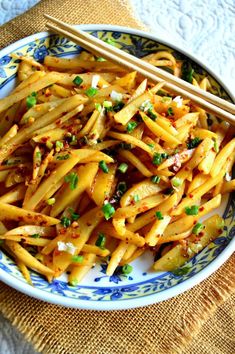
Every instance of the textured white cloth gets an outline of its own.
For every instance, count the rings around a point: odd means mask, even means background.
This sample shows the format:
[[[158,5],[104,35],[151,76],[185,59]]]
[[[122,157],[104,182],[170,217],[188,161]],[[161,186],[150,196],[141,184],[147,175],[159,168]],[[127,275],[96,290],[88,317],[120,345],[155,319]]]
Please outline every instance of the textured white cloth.
[[[219,75],[235,94],[234,82],[235,78],[235,0],[131,0],[137,16],[160,39],[167,40],[190,52],[198,57],[212,69],[215,73]],[[31,354],[35,353],[30,344],[23,340],[21,335],[13,328],[11,324],[0,315],[0,354]],[[40,0],[0,0],[0,25],[28,9]]]

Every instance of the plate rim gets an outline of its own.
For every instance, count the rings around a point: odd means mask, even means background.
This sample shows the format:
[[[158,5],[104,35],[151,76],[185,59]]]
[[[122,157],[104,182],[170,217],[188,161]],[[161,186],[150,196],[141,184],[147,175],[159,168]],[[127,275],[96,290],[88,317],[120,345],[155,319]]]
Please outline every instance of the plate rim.
[[[49,293],[35,287],[29,285],[0,269],[0,280],[11,287],[27,295],[37,299],[58,305],[73,308],[91,310],[122,310],[146,306],[170,299],[194,287],[211,275],[226,262],[233,253],[235,249],[235,239],[232,239],[222,252],[211,262],[206,267],[190,278],[177,285],[162,292],[142,297],[123,300],[102,302],[95,300],[87,300],[74,299],[52,293]],[[234,102],[235,98],[233,93],[222,80],[222,77],[214,72],[205,60],[198,56],[194,56],[191,52],[183,49],[167,40],[163,39],[144,31],[121,26],[102,24],[84,24],[74,26],[87,31],[101,31],[103,30],[115,32],[115,31],[144,37],[160,43],[178,51],[197,63],[207,71],[226,91]],[[0,50],[0,57],[8,54],[20,46],[25,45],[31,41],[53,34],[51,32],[45,31],[36,33],[21,39]]]

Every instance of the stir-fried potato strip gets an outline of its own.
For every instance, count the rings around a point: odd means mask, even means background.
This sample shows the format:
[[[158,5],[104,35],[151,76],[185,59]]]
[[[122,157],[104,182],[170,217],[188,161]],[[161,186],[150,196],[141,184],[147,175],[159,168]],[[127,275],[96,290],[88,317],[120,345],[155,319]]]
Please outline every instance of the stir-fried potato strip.
[[[222,195],[235,190],[235,182],[231,175],[235,157],[235,140],[227,123],[221,122],[190,102],[165,90],[163,81],[155,86],[135,72],[127,72],[115,64],[84,51],[74,58],[58,58],[54,56],[46,56],[42,64],[29,57],[18,56],[18,85],[8,96],[0,100],[0,246],[16,263],[28,283],[32,284],[30,269],[45,276],[49,281],[67,271],[69,285],[76,286],[96,263],[101,261],[107,264],[106,275],[122,272],[125,276],[133,270],[130,264],[148,250],[154,254],[153,271],[172,271],[181,266],[218,236],[223,231],[223,219],[216,214],[201,223],[200,219],[220,206]],[[186,76],[192,84],[208,91],[212,90],[210,79],[194,77],[193,72],[182,72],[182,62],[166,51],[159,51],[142,58],[153,65],[166,67],[179,77]]]

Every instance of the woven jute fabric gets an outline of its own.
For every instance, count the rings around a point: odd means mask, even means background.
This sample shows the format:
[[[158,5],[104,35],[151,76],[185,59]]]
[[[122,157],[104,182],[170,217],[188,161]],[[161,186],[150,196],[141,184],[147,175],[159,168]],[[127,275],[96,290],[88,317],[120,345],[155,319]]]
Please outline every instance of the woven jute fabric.
[[[178,353],[191,354],[235,354],[235,318],[234,314],[235,302],[235,268],[235,255],[233,255],[219,270],[199,285],[177,297],[161,303],[142,308],[123,311],[102,312],[68,309],[42,302],[28,297],[0,283],[0,310],[25,336],[30,341],[34,344],[36,350],[50,354],[170,354]],[[42,14],[47,13],[71,23],[105,23],[129,26],[136,28],[145,28],[134,18],[134,12],[126,0],[42,0],[39,4],[23,15],[0,28],[0,46],[3,47],[25,36],[45,29],[45,21]]]

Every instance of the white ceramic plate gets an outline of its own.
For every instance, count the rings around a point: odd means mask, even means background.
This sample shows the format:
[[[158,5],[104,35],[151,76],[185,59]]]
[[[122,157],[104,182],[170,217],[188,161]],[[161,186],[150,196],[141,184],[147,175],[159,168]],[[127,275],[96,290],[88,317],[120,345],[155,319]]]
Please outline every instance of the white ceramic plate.
[[[191,288],[206,278],[220,267],[229,257],[235,249],[235,241],[233,237],[235,232],[235,201],[232,196],[228,196],[223,199],[223,203],[218,212],[225,217],[225,226],[223,234],[189,262],[190,271],[186,274],[179,276],[169,273],[155,273],[149,270],[153,261],[151,253],[147,253],[140,259],[133,262],[134,270],[130,277],[117,273],[110,277],[105,275],[105,264],[97,265],[77,287],[72,287],[67,284],[65,275],[49,284],[42,276],[32,272],[33,287],[27,284],[13,261],[0,250],[0,280],[12,287],[30,296],[53,303],[75,308],[100,310],[127,309],[152,304],[175,296]],[[79,27],[102,39],[113,38],[119,47],[139,57],[149,54],[158,50],[168,50],[185,61],[190,61],[194,67],[196,75],[202,77],[209,74],[214,93],[224,98],[232,97],[232,95],[218,77],[191,55],[181,50],[175,46],[143,32],[123,27],[104,25],[84,25]],[[75,55],[81,50],[78,46],[63,38],[46,32],[42,32],[23,39],[11,45],[0,52],[0,98],[6,96],[14,86],[16,82],[16,73],[18,61],[8,56],[13,52],[32,56],[37,60],[42,60],[47,53],[58,56],[70,56]]]

